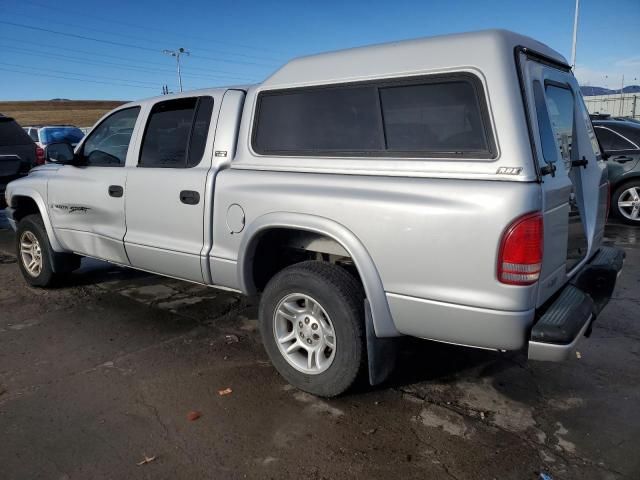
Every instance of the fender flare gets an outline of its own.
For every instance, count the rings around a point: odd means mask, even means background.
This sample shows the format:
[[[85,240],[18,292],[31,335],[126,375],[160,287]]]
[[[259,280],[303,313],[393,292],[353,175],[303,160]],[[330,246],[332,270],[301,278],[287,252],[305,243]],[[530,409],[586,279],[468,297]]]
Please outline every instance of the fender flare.
[[[52,249],[56,252],[65,252],[65,249],[61,245],[55,235],[53,227],[49,215],[46,203],[39,192],[32,188],[16,186],[11,188],[10,208],[12,208],[13,202],[15,197],[26,197],[32,199],[36,203],[43,221]]]
[[[365,291],[371,310],[376,337],[393,337],[401,335],[395,327],[380,276],[370,255],[356,235],[344,226],[328,218],[306,214],[287,212],[273,212],[258,217],[247,226],[240,245],[237,267],[237,273],[241,290],[248,294],[256,294],[256,288],[253,282],[251,268],[258,240],[265,231],[275,228],[287,228],[314,232],[331,238],[340,244],[350,255],[361,277]]]

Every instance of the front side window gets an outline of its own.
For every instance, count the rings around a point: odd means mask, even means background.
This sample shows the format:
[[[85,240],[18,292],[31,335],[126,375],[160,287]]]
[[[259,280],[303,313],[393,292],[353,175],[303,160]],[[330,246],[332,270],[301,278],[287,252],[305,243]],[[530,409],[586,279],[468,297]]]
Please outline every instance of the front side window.
[[[195,166],[200,163],[204,152],[213,106],[213,97],[191,97],[165,101],[155,104],[150,113],[142,144],[138,166],[149,168],[183,168]]]
[[[81,155],[84,164],[88,166],[120,167],[125,165],[129,145],[135,124],[140,111],[140,107],[134,107],[117,111],[92,130],[83,145]]]
[[[495,154],[490,137],[486,110],[482,105],[482,89],[477,79],[466,74],[446,77],[438,76],[413,80],[387,81],[263,92],[259,94],[253,133],[253,148],[257,153],[266,155],[337,156],[463,157],[490,158]]]

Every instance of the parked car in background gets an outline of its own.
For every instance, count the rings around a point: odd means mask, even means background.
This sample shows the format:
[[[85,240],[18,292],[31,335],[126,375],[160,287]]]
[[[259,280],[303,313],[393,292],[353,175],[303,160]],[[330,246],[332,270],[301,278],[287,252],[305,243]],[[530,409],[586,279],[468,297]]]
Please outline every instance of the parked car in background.
[[[5,207],[4,195],[6,187],[9,182],[27,174],[31,168],[39,163],[44,163],[44,153],[12,118],[0,114],[0,209]]]
[[[612,213],[626,223],[640,226],[640,124],[631,120],[593,120],[594,129],[605,153],[609,155],[608,172],[610,184]]]
[[[27,133],[36,144],[43,148],[52,143],[68,143],[74,147],[78,144],[85,134],[82,130],[72,125],[47,125],[45,126],[28,126],[24,128]]]

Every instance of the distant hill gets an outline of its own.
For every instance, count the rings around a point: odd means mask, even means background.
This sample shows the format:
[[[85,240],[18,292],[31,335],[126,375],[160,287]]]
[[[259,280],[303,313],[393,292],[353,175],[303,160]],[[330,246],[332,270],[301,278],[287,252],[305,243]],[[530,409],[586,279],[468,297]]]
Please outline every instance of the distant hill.
[[[621,89],[610,89],[602,87],[594,86],[580,86],[583,96],[591,96],[602,95],[619,94]],[[624,86],[623,93],[627,94],[634,93],[640,93],[640,85],[632,85],[628,86]]]
[[[99,118],[109,111],[127,102],[118,101],[88,100],[84,101],[57,99],[43,101],[0,101],[0,113],[13,117],[20,125],[61,124],[71,124],[81,127],[89,127],[94,125]]]

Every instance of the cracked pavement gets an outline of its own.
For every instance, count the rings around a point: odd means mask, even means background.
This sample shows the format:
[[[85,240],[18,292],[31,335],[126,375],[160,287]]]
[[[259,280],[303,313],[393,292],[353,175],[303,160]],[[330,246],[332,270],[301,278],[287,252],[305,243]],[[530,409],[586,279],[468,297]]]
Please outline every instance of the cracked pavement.
[[[340,398],[326,401],[293,389],[282,380],[268,362],[257,333],[256,300],[192,284],[125,269],[89,259],[59,288],[44,291],[27,287],[20,276],[13,252],[13,233],[0,230],[0,479],[238,478],[332,478],[537,479],[542,471],[557,479],[640,479],[640,458],[637,454],[640,429],[640,230],[618,224],[607,227],[607,241],[625,248],[628,258],[612,300],[595,325],[592,337],[579,343],[580,356],[559,364],[527,362],[521,354],[501,354],[412,339],[404,340],[398,368],[388,384],[375,388],[363,386]],[[191,410],[202,414],[195,422],[186,418]],[[233,389],[230,395],[218,395],[225,387]],[[145,457],[156,458],[138,466]]]

